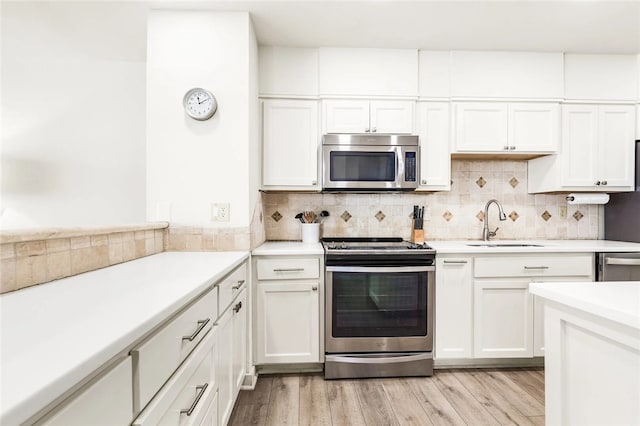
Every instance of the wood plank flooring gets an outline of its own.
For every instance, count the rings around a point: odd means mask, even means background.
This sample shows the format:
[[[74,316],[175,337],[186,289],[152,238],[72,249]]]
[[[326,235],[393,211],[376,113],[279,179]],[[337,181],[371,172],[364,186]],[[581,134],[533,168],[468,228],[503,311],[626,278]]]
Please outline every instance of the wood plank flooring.
[[[233,426],[244,425],[328,425],[337,426],[367,425],[371,426],[384,425],[544,425],[544,374],[542,368],[511,368],[507,369],[463,369],[437,370],[433,377],[415,378],[332,380],[325,381],[321,374],[280,375],[260,375],[254,391],[241,391],[229,423]]]

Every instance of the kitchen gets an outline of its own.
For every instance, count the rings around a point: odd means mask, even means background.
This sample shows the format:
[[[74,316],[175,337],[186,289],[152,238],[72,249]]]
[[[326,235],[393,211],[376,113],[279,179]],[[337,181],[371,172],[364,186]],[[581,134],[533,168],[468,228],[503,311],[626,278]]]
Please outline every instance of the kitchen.
[[[426,39],[404,42],[385,32],[340,33],[326,4],[288,5],[289,11],[326,20],[293,32],[300,22],[264,3],[247,12],[240,6],[202,4],[199,11],[176,11],[177,4],[158,6],[151,13],[147,4],[2,3],[3,58],[3,228],[2,291],[12,297],[42,288],[68,285],[66,280],[25,290],[20,288],[66,277],[78,279],[144,261],[159,269],[152,259],[178,252],[254,252],[240,279],[246,287],[225,300],[226,306],[247,314],[245,378],[218,399],[256,384],[255,366],[320,364],[324,356],[324,256],[323,248],[305,249],[283,243],[273,250],[259,249],[264,241],[295,241],[301,238],[297,212],[328,210],[321,227],[323,237],[410,237],[413,205],[425,206],[425,240],[436,249],[436,305],[454,300],[453,311],[436,310],[435,358],[456,360],[499,359],[497,342],[522,353],[508,356],[539,367],[544,359],[534,354],[536,306],[526,288],[531,276],[500,277],[490,262],[497,256],[579,256],[570,269],[552,277],[583,281],[595,280],[595,252],[638,250],[636,245],[604,242],[605,206],[567,202],[568,193],[632,191],[632,143],[638,136],[637,4],[533,4],[508,13],[497,4],[367,4],[370,23],[383,15],[425,34]],[[406,127],[421,140],[420,187],[415,192],[355,194],[322,192],[318,148],[326,133],[359,133],[379,126],[379,133],[403,133]],[[259,352],[265,344],[290,345],[288,340],[265,341],[260,314],[286,325],[288,318],[271,316],[293,301],[299,302],[298,317],[311,319],[296,329],[309,351]],[[542,37],[537,46],[497,31],[503,21],[519,20],[524,32],[538,33],[548,12],[564,18],[553,41]],[[219,110],[206,122],[187,118],[181,100],[192,86],[211,90]],[[518,323],[527,333],[487,334],[500,318],[492,317],[491,303],[521,307]],[[163,320],[154,312],[155,327],[137,328],[130,341],[94,362],[84,376],[93,375],[126,349],[142,354],[138,346]],[[313,273],[281,279],[260,275],[260,260],[284,263],[271,269],[299,268],[286,257],[316,265]],[[56,382],[59,393],[28,415],[33,422],[87,384],[77,375],[74,382]],[[488,220],[498,239],[556,247],[466,247],[479,241]],[[562,156],[566,136],[593,142],[593,148]],[[339,130],[354,123],[354,114],[366,110],[366,125],[356,130]],[[210,276],[221,281],[247,258],[243,258]],[[343,16],[360,16],[362,6],[334,6]],[[493,198],[500,202],[507,218],[500,222],[495,205],[484,214],[485,204]],[[510,281],[503,298],[491,298],[492,286]],[[583,35],[583,45],[562,37],[563,32]],[[600,23],[603,32],[588,30],[583,22]],[[581,128],[615,137],[605,142]],[[543,139],[550,144],[520,149],[520,143],[536,143]],[[219,315],[223,316],[221,283],[218,292]],[[514,124],[521,124],[526,132],[511,134]],[[151,398],[133,403],[137,413]],[[210,330],[202,341],[215,346]],[[621,138],[625,146],[605,150]],[[189,301],[182,295],[174,313]],[[611,121],[622,131],[605,131]],[[226,332],[221,319],[217,331],[222,338]],[[202,398],[215,398],[210,386]],[[584,116],[601,124],[586,126]],[[228,402],[221,423],[231,415]],[[465,31],[451,21],[469,23]],[[524,114],[539,106],[528,122]],[[616,25],[602,18],[614,14]],[[502,341],[509,336],[525,341]],[[305,291],[292,291],[294,283]]]

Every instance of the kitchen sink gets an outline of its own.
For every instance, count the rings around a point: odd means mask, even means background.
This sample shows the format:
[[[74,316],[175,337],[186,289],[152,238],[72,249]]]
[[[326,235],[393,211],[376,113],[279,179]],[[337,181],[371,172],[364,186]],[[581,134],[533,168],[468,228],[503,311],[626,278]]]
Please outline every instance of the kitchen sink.
[[[478,247],[543,247],[543,245],[536,244],[516,243],[478,243],[474,244],[467,244],[467,246]]]

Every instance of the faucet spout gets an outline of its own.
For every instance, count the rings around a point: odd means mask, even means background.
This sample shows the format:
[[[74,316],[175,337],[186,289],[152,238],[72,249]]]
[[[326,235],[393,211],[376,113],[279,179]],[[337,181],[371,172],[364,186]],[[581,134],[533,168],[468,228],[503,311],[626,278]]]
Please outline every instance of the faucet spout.
[[[495,236],[499,228],[497,228],[493,231],[489,231],[489,226],[488,209],[491,204],[496,204],[499,210],[498,215],[500,221],[506,221],[506,216],[504,212],[503,208],[499,202],[495,199],[490,199],[486,204],[484,208],[484,216],[483,239],[485,241],[489,241],[491,237]]]

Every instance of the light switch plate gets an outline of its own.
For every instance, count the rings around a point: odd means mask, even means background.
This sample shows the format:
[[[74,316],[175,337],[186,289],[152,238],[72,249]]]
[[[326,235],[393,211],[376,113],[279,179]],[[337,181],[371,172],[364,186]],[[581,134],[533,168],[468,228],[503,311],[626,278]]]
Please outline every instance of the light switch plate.
[[[559,206],[558,211],[558,215],[560,219],[566,219],[567,217],[567,207],[565,206]]]
[[[230,210],[230,203],[211,203],[211,221],[216,222],[229,222]]]

